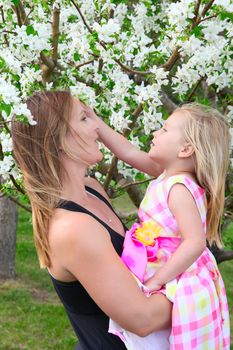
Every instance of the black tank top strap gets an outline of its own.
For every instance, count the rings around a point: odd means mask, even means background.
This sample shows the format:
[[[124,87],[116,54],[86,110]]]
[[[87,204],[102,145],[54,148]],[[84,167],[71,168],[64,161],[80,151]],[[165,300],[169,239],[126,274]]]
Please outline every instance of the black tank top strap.
[[[113,208],[111,204],[109,202],[101,193],[94,189],[88,186],[85,186],[86,190],[90,193],[97,197],[104,202],[105,202],[106,205],[113,210]]]
[[[100,219],[94,214],[88,210],[77,203],[72,201],[71,201],[62,200],[58,203],[57,208],[65,209],[67,210],[80,212],[91,215],[93,217],[102,224],[106,227],[110,227],[105,222]],[[117,214],[112,206],[104,196],[96,190],[88,186],[85,186],[86,190],[90,193],[97,197],[105,203],[115,214],[119,219],[121,222],[121,220],[118,214]],[[126,232],[127,228],[124,223],[122,223],[125,230]],[[112,231],[114,231],[114,230],[110,228]]]

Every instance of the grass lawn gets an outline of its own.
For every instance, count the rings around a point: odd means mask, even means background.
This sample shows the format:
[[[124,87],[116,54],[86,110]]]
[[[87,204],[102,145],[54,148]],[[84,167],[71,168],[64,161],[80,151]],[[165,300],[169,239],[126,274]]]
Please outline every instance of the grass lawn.
[[[20,209],[17,237],[16,268],[17,274],[16,280],[9,280],[0,284],[0,350],[66,350],[73,349],[76,342],[76,338],[71,327],[64,310],[53,289],[48,273],[44,270],[40,269],[38,263],[33,241],[30,215]]]
[[[0,350],[73,350],[76,340],[75,336],[67,318],[63,308],[54,292],[50,279],[46,271],[39,268],[33,242],[30,215],[20,210],[17,238],[17,245],[16,264],[17,276],[16,280],[10,280],[0,283]],[[221,263],[220,268],[226,286],[231,314],[231,328],[233,332],[233,281],[232,277],[233,261]],[[233,235],[233,224],[229,234]],[[231,350],[233,350],[233,337]]]

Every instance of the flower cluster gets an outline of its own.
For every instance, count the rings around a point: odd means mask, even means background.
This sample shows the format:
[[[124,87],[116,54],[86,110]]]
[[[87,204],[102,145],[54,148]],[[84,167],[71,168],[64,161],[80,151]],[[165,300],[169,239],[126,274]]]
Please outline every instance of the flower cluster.
[[[231,91],[233,83],[233,69],[232,54],[233,32],[232,14],[233,8],[232,0],[217,0],[207,8],[205,3],[197,7],[197,0],[162,1],[145,0],[128,4],[124,1],[107,0],[99,2],[92,0],[82,0],[73,5],[71,1],[57,0],[52,3],[33,1],[16,1],[3,0],[0,3],[2,14],[0,18],[0,116],[2,153],[0,157],[0,173],[6,178],[15,168],[11,153],[10,129],[3,125],[9,125],[14,114],[34,125],[33,117],[27,109],[25,102],[27,96],[38,90],[49,89],[70,89],[72,93],[90,105],[112,126],[120,132],[133,126],[136,131],[132,130],[131,138],[137,144],[146,149],[148,136],[162,121],[169,111],[163,97],[178,104],[191,98],[208,101],[209,95],[215,95],[215,102],[225,111],[229,119],[233,120]],[[137,172],[118,162],[119,170],[124,176],[136,176]],[[111,156],[105,148],[105,160],[111,161]],[[54,45],[56,31],[58,34],[58,50]],[[25,11],[15,11],[20,4]],[[135,113],[140,105],[140,114]]]

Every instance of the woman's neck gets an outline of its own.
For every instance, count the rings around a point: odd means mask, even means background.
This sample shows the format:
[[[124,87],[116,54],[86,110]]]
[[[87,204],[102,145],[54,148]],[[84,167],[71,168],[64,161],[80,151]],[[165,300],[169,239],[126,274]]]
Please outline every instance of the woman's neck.
[[[62,180],[62,198],[67,200],[71,200],[75,202],[85,202],[87,199],[87,194],[85,190],[85,183],[84,179],[86,175],[87,170],[87,166],[73,161],[69,162],[64,162],[63,165],[65,170],[63,171]]]

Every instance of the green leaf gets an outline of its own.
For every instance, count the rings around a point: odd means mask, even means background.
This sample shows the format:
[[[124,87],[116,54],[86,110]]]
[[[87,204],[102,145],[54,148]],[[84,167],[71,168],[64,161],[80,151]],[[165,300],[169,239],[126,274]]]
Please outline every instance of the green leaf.
[[[5,111],[8,117],[10,115],[12,106],[9,104],[7,104],[3,102],[1,102],[0,105],[0,111]]]
[[[0,57],[0,69],[4,67],[5,66],[5,62],[3,58]]]
[[[190,34],[192,34],[190,35],[194,34],[194,36],[198,38],[202,37],[203,33],[202,32],[203,26],[196,26],[191,32]]]
[[[232,23],[233,21],[233,13],[225,11],[221,11],[220,14],[220,16],[221,20],[230,19]]]
[[[12,3],[16,6],[20,5],[19,4],[19,0],[12,0]]]
[[[77,22],[78,18],[76,15],[70,15],[68,18],[68,22],[70,23],[74,23]]]
[[[75,52],[73,56],[73,58],[75,62],[80,61],[80,56],[78,52]]]
[[[34,35],[32,36],[38,35],[38,33],[34,28],[32,25],[28,25],[26,29],[27,36],[28,35]]]
[[[16,120],[21,122],[25,124],[28,124],[28,118],[24,115],[16,115]]]
[[[113,80],[109,80],[107,84],[108,89],[111,91],[112,91],[115,85],[115,82]]]

